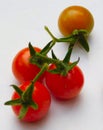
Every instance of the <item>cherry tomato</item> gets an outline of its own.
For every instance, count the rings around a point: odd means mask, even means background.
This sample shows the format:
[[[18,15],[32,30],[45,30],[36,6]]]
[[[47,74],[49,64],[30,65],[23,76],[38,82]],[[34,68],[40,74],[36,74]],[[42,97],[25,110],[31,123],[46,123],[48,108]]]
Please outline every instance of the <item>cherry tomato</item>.
[[[40,82],[36,82],[34,86],[34,90],[32,94],[32,100],[38,105],[38,109],[34,109],[31,107],[29,107],[27,112],[26,114],[21,120],[29,122],[32,122],[37,121],[43,118],[47,113],[50,107],[51,101],[51,97],[49,92],[46,87],[41,84]],[[22,105],[13,105],[12,108],[15,114],[18,116],[20,112],[20,110],[22,107]],[[27,82],[26,82],[19,86],[20,89],[24,92],[28,87],[30,83],[28,80]],[[12,100],[19,99],[20,97],[18,93],[16,92],[14,92],[12,96]]]
[[[29,48],[25,48],[21,50],[16,54],[16,55],[13,60],[12,65],[12,71],[16,79],[21,83],[26,82],[24,81],[32,80],[37,74],[40,70],[40,69],[37,65],[33,64],[30,63],[29,58],[30,60],[30,55]],[[34,47],[34,48],[36,52],[40,52],[42,50],[37,47]],[[41,76],[39,81],[43,82],[42,81],[43,79],[43,75]]]
[[[84,82],[84,78],[83,74],[81,70],[78,66],[76,66],[71,70],[70,70],[66,76],[60,75],[62,74],[58,74],[47,72],[46,71],[45,80],[46,84],[51,91],[52,94],[56,97],[62,99],[70,99],[76,97],[80,92],[83,86]],[[53,64],[48,68],[51,70],[55,69],[56,68],[54,64]]]
[[[88,31],[90,33],[92,30],[94,26],[94,20],[93,16],[89,10],[81,6],[79,6],[73,5],[75,6],[71,6],[64,9],[59,16],[58,21],[58,26],[61,33],[65,36],[69,35],[76,29],[84,29]]]

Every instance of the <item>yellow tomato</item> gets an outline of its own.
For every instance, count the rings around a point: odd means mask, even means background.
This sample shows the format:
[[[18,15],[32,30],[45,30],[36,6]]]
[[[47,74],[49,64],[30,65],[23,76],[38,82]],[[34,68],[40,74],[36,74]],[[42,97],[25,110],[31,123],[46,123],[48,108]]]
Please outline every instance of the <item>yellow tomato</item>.
[[[88,31],[89,34],[92,30],[94,26],[94,20],[93,16],[89,10],[81,6],[78,6],[74,5],[76,6],[71,6],[64,9],[61,13],[58,19],[58,26],[61,33],[65,36],[69,35],[76,29],[84,29]]]

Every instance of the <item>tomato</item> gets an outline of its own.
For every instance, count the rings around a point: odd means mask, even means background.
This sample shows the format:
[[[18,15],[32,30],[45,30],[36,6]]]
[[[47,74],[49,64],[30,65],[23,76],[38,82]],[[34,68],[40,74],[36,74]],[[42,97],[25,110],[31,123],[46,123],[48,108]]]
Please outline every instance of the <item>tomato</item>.
[[[70,70],[66,76],[60,75],[62,74],[58,74],[47,72],[46,71],[45,80],[46,84],[48,88],[49,88],[51,92],[56,98],[65,99],[70,99],[76,97],[80,92],[83,86],[84,82],[84,78],[83,74],[81,70],[78,66],[76,66],[71,70]],[[52,70],[56,68],[54,64],[50,65],[49,69]]]
[[[37,65],[33,64],[30,63],[29,58],[30,60],[30,55],[29,48],[25,48],[21,50],[16,54],[16,55],[13,60],[12,65],[12,71],[16,79],[21,83],[26,82],[24,81],[32,80],[37,74],[40,70],[40,69]],[[36,52],[40,52],[42,50],[40,49],[41,48],[35,47],[34,48]],[[41,76],[39,81],[42,81],[43,79],[43,75]]]
[[[34,89],[32,95],[32,99],[38,106],[38,108],[37,109],[33,109],[33,108],[29,106],[28,110],[26,114],[21,120],[29,122],[32,122],[37,121],[43,118],[47,113],[50,107],[51,101],[51,97],[49,92],[46,87],[41,84],[42,83],[36,82],[34,86]],[[13,105],[12,108],[15,114],[18,116],[22,107],[22,103],[21,105]],[[28,80],[27,82],[26,82],[19,86],[20,89],[24,92],[28,87],[30,83]],[[18,99],[20,98],[19,94],[15,91],[12,96],[12,100]]]
[[[59,16],[58,21],[58,26],[61,33],[65,36],[69,35],[76,29],[84,29],[88,31],[90,33],[92,30],[94,26],[94,20],[93,16],[89,10],[81,6],[79,6],[73,5],[75,6],[71,6],[64,9]]]

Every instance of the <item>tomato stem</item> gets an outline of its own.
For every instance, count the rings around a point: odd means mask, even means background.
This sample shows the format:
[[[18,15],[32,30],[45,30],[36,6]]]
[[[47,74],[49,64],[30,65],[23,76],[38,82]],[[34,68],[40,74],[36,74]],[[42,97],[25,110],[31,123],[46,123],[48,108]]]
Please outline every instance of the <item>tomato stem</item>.
[[[77,40],[79,42],[84,49],[88,52],[89,52],[89,46],[87,40],[85,36],[88,36],[88,31],[83,29],[78,30],[76,29],[73,31],[71,35],[61,38],[56,38],[51,32],[47,26],[45,26],[45,29],[52,38],[54,42],[55,40],[55,44],[57,42],[70,42],[68,43],[73,44],[77,43]]]
[[[40,77],[48,68],[48,64],[46,62],[42,67],[40,71],[32,81],[33,85]]]
[[[51,32],[47,26],[44,27],[47,32],[48,32],[51,37],[52,37],[53,41],[56,41],[57,43],[58,40]]]
[[[66,37],[62,38],[56,38],[51,32],[47,26],[45,26],[45,30],[46,30],[53,40],[53,41],[58,42],[71,42],[69,43],[74,42],[74,35],[72,34]]]
[[[64,63],[70,63],[70,59],[72,52],[73,48],[75,44],[73,43],[74,44],[70,44],[68,48],[68,51],[63,60]]]

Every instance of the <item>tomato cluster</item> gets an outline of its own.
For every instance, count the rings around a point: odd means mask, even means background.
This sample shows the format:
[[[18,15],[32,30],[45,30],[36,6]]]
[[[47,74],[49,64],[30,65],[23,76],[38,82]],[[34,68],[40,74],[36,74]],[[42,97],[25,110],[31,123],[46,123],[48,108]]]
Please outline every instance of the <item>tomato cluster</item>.
[[[91,31],[93,27],[94,23],[93,18],[91,14],[88,10],[83,7],[79,6],[72,6],[70,7],[65,9],[61,14],[58,20],[58,26],[64,37],[60,38],[56,38],[50,31],[46,26],[45,28],[46,30],[52,38],[52,40],[42,49],[41,49],[37,47],[33,47],[29,42],[29,46],[19,51],[14,58],[12,64],[12,71],[15,77],[21,84],[19,87],[15,85],[11,85],[15,90],[12,96],[11,100],[6,102],[5,105],[12,105],[12,108],[14,112],[21,120],[29,122],[33,122],[39,120],[45,116],[48,111],[50,107],[51,101],[51,94],[53,94],[56,98],[65,100],[73,98],[77,96],[81,91],[83,87],[84,81],[84,76],[82,71],[77,64],[79,62],[79,58],[78,57],[77,61],[71,62],[70,60],[72,52],[74,46],[77,42],[81,44],[83,48],[87,51],[89,51],[89,47],[87,42],[86,37]],[[52,49],[51,54],[52,58],[47,55],[48,53],[54,45],[59,42],[67,42],[69,43],[68,50],[66,54],[63,59],[64,60],[60,60],[55,54],[53,50]]]

